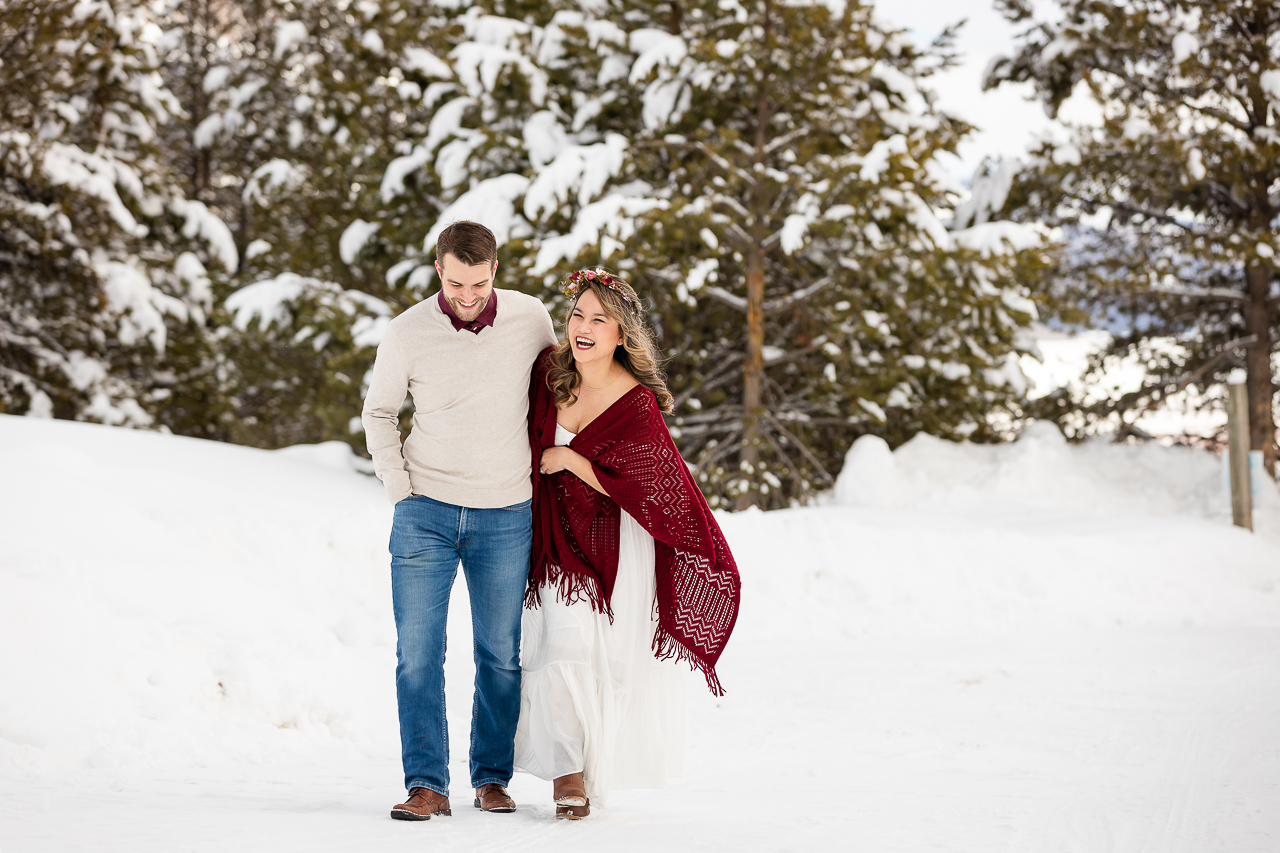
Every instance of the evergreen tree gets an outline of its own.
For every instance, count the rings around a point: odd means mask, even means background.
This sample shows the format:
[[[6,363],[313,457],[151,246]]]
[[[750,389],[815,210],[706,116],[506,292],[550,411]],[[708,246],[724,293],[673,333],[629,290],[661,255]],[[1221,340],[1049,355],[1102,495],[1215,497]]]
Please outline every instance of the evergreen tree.
[[[408,140],[425,131],[432,114],[423,97],[435,70],[423,44],[436,31],[429,7],[407,0],[332,2],[328,0],[171,0],[167,73],[186,104],[187,121],[174,136],[172,149],[188,177],[188,192],[231,220],[246,261],[237,275],[216,282],[220,305],[225,299],[217,387],[207,394],[226,403],[194,431],[213,437],[270,447],[342,437],[362,444],[348,429],[360,407],[363,377],[391,308],[400,271],[389,269],[407,240],[421,240],[421,221],[435,221],[425,183],[403,187],[384,205],[381,178]]]
[[[400,72],[422,88],[422,102],[430,111],[430,120],[396,145],[401,155],[388,164],[380,183],[380,207],[366,218],[372,224],[393,219],[407,224],[383,244],[397,262],[387,270],[388,302],[400,309],[425,297],[434,286],[434,242],[440,230],[453,221],[472,218],[493,229],[499,241],[499,285],[537,295],[555,311],[564,304],[555,282],[584,243],[572,232],[580,212],[587,214],[622,166],[626,138],[616,131],[628,105],[614,104],[595,109],[601,71],[626,50],[626,33],[616,25],[597,19],[573,2],[548,4],[485,2],[444,10],[432,33],[416,50],[405,48]],[[416,192],[415,218],[402,213],[408,197]]]
[[[641,288],[668,356],[671,385],[683,407],[672,426],[714,502],[731,505],[785,505],[831,483],[843,451],[858,433],[877,430],[898,443],[923,428],[949,437],[998,438],[992,412],[1015,414],[1021,378],[1010,360],[1019,330],[1035,312],[1016,276],[1030,274],[1040,262],[1039,239],[1026,227],[987,222],[950,234],[939,219],[958,191],[936,162],[969,128],[936,110],[922,83],[930,68],[949,62],[949,35],[927,53],[873,22],[869,8],[853,3],[837,15],[821,4],[604,2],[586,7],[482,2],[456,14],[440,53],[456,76],[457,90],[439,106],[428,135],[402,163],[439,180],[441,213],[422,248],[444,224],[458,218],[479,218],[498,231],[506,277],[559,306],[554,284],[569,268],[598,263],[616,266]]]
[[[174,180],[158,143],[158,131],[181,110],[158,74],[159,27],[148,5],[127,0],[35,0],[7,3],[0,12],[0,411],[144,426],[152,424],[188,365],[199,360],[208,343],[204,325],[212,302],[210,271],[235,269],[239,259],[229,231],[205,206],[174,192]]]
[[[601,79],[611,65],[630,64],[625,31],[574,3],[481,2],[453,9],[439,27],[429,55],[437,62],[438,81],[428,88],[433,112],[430,123],[409,152],[391,164],[382,183],[383,201],[395,199],[408,183],[428,186],[438,212],[419,237],[421,246],[405,245],[406,258],[421,258],[410,288],[420,294],[431,281],[430,255],[436,234],[449,222],[469,218],[481,220],[498,234],[504,284],[554,298],[556,274],[549,271],[556,246],[543,246],[544,241],[573,228],[579,211],[593,203],[622,168],[627,114],[634,103],[600,104]],[[556,260],[577,252],[575,247],[560,253]]]
[[[173,0],[147,5],[29,4],[4,31],[2,74],[42,73],[53,84],[24,93],[4,130],[28,134],[4,149],[5,246],[26,246],[38,220],[87,246],[52,283],[36,262],[13,262],[12,305],[29,300],[27,329],[79,337],[60,363],[33,344],[4,350],[9,408],[63,406],[40,382],[80,387],[74,352],[93,354],[112,383],[146,397],[133,419],[188,433],[269,447],[350,435],[373,350],[390,316],[424,297],[432,285],[435,234],[456,218],[483,220],[499,235],[502,283],[564,306],[555,284],[571,268],[602,263],[618,267],[646,294],[681,407],[671,426],[716,504],[785,506],[830,483],[845,447],[860,432],[876,431],[897,443],[921,429],[952,437],[997,438],[1022,392],[1012,354],[1034,309],[1017,281],[1039,265],[1039,237],[1029,228],[958,215],[950,232],[941,223],[959,190],[936,162],[969,128],[935,108],[925,84],[930,69],[950,62],[949,35],[924,52],[874,21],[868,7],[794,3],[494,2],[436,7],[400,0]],[[74,173],[40,165],[71,144],[103,161]],[[112,97],[135,112],[77,126],[85,91],[109,116]],[[103,76],[99,53],[69,48],[79,28],[120,55]],[[146,271],[152,313],[121,283],[134,268]],[[29,205],[23,193],[45,193],[64,218]],[[41,264],[68,263],[43,240]],[[34,301],[59,294],[58,310]],[[38,41],[30,25],[46,9]]]
[[[1140,391],[1083,411],[1091,422],[1119,414],[1123,435],[1141,412],[1191,384],[1205,392],[1241,363],[1247,370],[1252,449],[1263,451],[1268,471],[1274,473],[1276,456],[1273,362],[1278,329],[1276,254],[1280,183],[1280,7],[1267,0],[1060,0],[1053,20],[1037,20],[1027,0],[1001,0],[1007,18],[1027,25],[1015,56],[994,63],[985,85],[1030,81],[1051,115],[1075,92],[1101,104],[1101,124],[1066,124],[1067,141],[1042,143],[1016,181],[1004,208],[1016,217],[1064,227],[1076,248],[1062,258],[1056,277],[1059,296],[1093,314],[1128,326],[1098,360],[1131,352],[1147,367],[1147,381]],[[1080,404],[1057,398],[1053,414],[1062,420],[1079,411]]]
[[[634,168],[665,203],[643,217],[625,253],[646,293],[656,294],[681,412],[674,423],[707,491],[738,507],[786,505],[830,484],[853,437],[872,430],[898,444],[919,431],[986,441],[1000,436],[993,413],[1013,415],[1024,388],[1012,358],[1020,330],[1036,313],[1019,279],[1040,264],[1037,234],[1009,223],[982,223],[950,234],[940,221],[959,189],[937,163],[970,129],[936,108],[924,81],[933,70],[951,63],[950,31],[924,52],[874,20],[870,6],[760,2],[684,4],[676,17],[665,3],[648,8],[651,29],[632,31],[632,44],[642,48],[629,78],[642,86],[644,132],[633,144]]]

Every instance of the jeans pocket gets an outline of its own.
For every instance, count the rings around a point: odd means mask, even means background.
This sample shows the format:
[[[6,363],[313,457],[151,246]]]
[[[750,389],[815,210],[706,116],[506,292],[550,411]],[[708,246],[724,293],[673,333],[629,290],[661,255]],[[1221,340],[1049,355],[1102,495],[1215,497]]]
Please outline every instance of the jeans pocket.
[[[512,512],[522,512],[531,509],[532,498],[518,504],[499,508],[503,511]]]

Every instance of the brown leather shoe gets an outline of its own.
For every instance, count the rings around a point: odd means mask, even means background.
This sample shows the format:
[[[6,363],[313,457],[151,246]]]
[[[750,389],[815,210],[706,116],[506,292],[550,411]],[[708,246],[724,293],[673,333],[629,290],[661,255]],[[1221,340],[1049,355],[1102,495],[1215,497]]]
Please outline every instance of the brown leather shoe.
[[[583,773],[579,772],[559,777],[553,780],[553,798],[556,805],[556,819],[580,820],[590,815],[589,800],[586,795]]]
[[[582,771],[553,779],[553,798],[557,805],[564,805],[577,806],[586,804],[586,798],[584,778]]]
[[[415,787],[410,790],[408,799],[403,803],[393,807],[390,814],[393,819],[416,821],[423,821],[428,820],[434,815],[452,816],[448,798],[432,790],[421,787]]]
[[[590,815],[589,799],[584,798],[584,805],[557,805],[555,817],[559,819],[580,820]]]
[[[475,789],[475,797],[474,806],[486,812],[507,813],[516,811],[516,805],[503,786],[495,783],[490,783]]]

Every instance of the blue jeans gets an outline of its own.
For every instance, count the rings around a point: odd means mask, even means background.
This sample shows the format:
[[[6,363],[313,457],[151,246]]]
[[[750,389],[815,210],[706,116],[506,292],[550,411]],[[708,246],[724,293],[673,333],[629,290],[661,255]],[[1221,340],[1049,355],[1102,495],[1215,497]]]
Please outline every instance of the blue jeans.
[[[405,788],[423,787],[448,796],[449,758],[443,671],[446,646],[446,623],[450,594],[460,561],[465,574],[472,615],[476,669],[470,743],[470,771],[473,788],[493,782],[507,786],[513,771],[514,739],[520,706],[521,672],[519,658],[521,617],[531,549],[531,502],[495,509],[470,509],[415,495],[396,503],[391,538],[393,608],[398,634],[396,680]]]

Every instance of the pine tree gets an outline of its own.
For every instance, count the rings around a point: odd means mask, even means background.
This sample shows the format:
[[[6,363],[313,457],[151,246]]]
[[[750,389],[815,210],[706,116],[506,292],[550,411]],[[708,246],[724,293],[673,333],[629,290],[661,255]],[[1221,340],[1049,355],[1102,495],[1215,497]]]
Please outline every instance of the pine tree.
[[[505,277],[558,306],[555,282],[576,265],[612,264],[639,285],[668,356],[671,385],[683,407],[671,424],[714,503],[783,506],[828,485],[848,444],[861,432],[877,431],[900,443],[920,429],[954,437],[997,438],[996,411],[1015,417],[1021,378],[1010,360],[1020,330],[1035,311],[1018,279],[1039,265],[1038,236],[1010,223],[984,223],[950,234],[939,220],[959,189],[936,164],[969,128],[935,109],[923,84],[929,67],[947,63],[949,35],[929,53],[874,24],[868,7],[852,4],[836,16],[821,4],[604,2],[587,7],[483,2],[456,13],[441,50],[459,88],[438,107],[430,134],[402,163],[439,181],[442,213],[424,243],[453,218],[479,218],[499,232]]]
[[[632,144],[634,175],[653,187],[663,204],[642,217],[623,254],[646,293],[654,294],[681,411],[673,424],[708,493],[736,507],[787,505],[832,484],[845,449],[861,432],[879,432],[897,444],[921,430],[948,437],[988,440],[1001,436],[995,412],[1012,418],[1024,387],[1011,359],[1022,328],[1036,313],[1018,276],[1030,276],[1040,263],[1037,235],[1009,223],[982,223],[950,234],[941,222],[959,189],[938,165],[938,154],[953,150],[969,127],[936,108],[924,82],[931,70],[949,64],[951,32],[925,52],[875,22],[870,6],[849,3],[838,13],[823,5],[762,2],[694,4],[627,4],[631,22],[645,9],[650,27],[632,30],[631,44],[639,50],[628,80],[638,85],[645,127]]]
[[[1119,415],[1122,436],[1140,413],[1189,385],[1207,391],[1241,362],[1247,370],[1252,449],[1263,451],[1267,469],[1274,474],[1276,455],[1273,360],[1278,339],[1276,225],[1280,202],[1280,7],[1267,0],[1124,0],[1059,0],[1053,20],[1036,20],[1029,1],[1002,0],[1007,18],[1027,25],[1016,54],[993,65],[985,85],[1030,81],[1051,115],[1074,93],[1101,105],[1101,124],[1067,124],[1068,140],[1041,144],[1019,177],[1005,207],[1013,216],[1064,227],[1076,247],[1059,263],[1056,286],[1062,299],[1080,302],[1090,313],[1128,326],[1101,358],[1136,353],[1149,373],[1140,391],[1083,411],[1092,423]],[[1082,406],[1059,398],[1056,416],[1065,420]]]
[[[427,180],[403,184],[384,205],[381,181],[391,162],[407,152],[406,141],[425,131],[432,114],[423,96],[431,84],[431,60],[421,43],[434,37],[436,19],[419,3],[402,0],[335,2],[328,0],[170,0],[173,38],[165,67],[175,89],[183,94],[188,120],[174,136],[173,149],[188,175],[188,193],[223,213],[233,224],[246,261],[237,275],[218,281],[221,362],[208,396],[226,401],[197,431],[211,437],[270,447],[342,437],[360,444],[349,428],[360,406],[363,376],[397,296],[396,286],[404,268],[391,269],[407,243],[421,239],[422,221],[435,221]]]
[[[599,104],[601,70],[625,50],[626,32],[575,3],[482,2],[456,8],[439,25],[429,51],[437,80],[427,88],[434,115],[408,152],[392,164],[382,182],[384,201],[394,199],[406,183],[427,184],[437,203],[437,214],[419,236],[420,246],[405,245],[404,270],[419,257],[418,277],[409,286],[420,295],[431,280],[430,256],[437,232],[450,222],[467,217],[483,220],[499,236],[503,283],[554,299],[556,275],[547,270],[566,253],[548,261],[556,246],[543,247],[543,241],[573,227],[578,211],[592,203],[621,168],[626,139],[616,124],[630,104]]]
[[[178,195],[158,141],[158,131],[181,110],[158,76],[158,26],[150,8],[139,1],[44,0],[5,4],[0,19],[0,411],[144,426],[154,424],[184,365],[206,346],[204,326],[211,302],[210,270],[235,268],[239,259],[229,231],[204,205]]]

